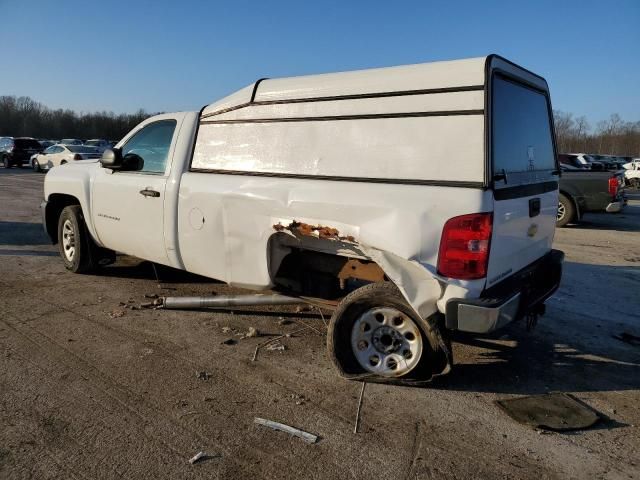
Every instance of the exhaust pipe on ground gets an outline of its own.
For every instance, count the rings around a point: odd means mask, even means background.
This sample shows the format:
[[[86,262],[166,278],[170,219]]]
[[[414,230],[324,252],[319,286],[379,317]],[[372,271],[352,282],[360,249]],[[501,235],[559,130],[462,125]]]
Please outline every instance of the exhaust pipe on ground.
[[[183,297],[164,297],[162,300],[162,308],[167,309],[188,309],[219,308],[245,306],[290,305],[308,303],[299,298],[276,294],[253,294],[250,295],[201,296]]]

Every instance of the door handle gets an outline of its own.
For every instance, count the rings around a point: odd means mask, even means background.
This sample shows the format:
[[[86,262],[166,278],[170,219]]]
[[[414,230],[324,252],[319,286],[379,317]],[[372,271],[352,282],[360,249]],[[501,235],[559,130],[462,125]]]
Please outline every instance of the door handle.
[[[139,192],[142,195],[146,197],[160,197],[160,192],[154,190],[147,187]]]

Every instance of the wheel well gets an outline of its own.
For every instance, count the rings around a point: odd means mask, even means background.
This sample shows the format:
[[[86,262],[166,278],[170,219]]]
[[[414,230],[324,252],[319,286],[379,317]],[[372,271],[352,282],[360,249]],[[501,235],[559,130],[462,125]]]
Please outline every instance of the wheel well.
[[[284,290],[304,296],[333,300],[343,297],[355,289],[369,283],[384,281],[388,279],[381,267],[373,261],[299,248],[290,248],[289,252],[285,254],[272,278],[273,283]]]
[[[48,199],[45,215],[46,229],[53,244],[58,243],[58,220],[63,209],[68,206],[73,205],[80,205],[80,201],[74,196],[65,194],[51,194]]]

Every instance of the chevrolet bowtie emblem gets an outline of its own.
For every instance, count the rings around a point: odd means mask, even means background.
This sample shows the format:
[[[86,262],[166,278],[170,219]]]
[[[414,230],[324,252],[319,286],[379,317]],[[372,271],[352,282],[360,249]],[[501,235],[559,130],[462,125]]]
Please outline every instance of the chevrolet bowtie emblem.
[[[530,237],[534,237],[536,234],[538,230],[538,228],[537,224],[531,224],[527,231],[527,235]]]

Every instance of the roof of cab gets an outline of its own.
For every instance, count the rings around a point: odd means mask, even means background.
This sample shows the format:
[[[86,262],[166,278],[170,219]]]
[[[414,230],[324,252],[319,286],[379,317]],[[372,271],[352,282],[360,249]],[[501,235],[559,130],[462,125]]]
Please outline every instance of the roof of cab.
[[[220,100],[205,107],[202,112],[202,116],[208,116],[239,107],[254,102],[284,102],[348,96],[420,90],[455,89],[483,86],[485,81],[485,64],[487,56],[459,60],[445,61],[343,72],[293,77],[260,80]]]

